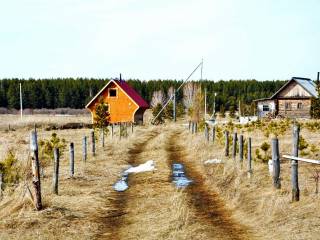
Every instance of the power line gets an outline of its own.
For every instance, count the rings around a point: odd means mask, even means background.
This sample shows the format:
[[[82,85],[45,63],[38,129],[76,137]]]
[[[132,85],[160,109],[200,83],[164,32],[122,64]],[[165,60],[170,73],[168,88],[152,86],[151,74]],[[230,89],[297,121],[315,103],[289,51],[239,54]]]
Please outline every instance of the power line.
[[[199,64],[183,82],[178,88],[176,91],[177,93],[182,87],[190,78],[196,71],[199,67],[203,65],[203,59]],[[175,94],[172,94],[168,100],[164,105],[157,115],[152,119],[151,123],[155,123],[154,122],[160,115],[169,103],[173,98]]]

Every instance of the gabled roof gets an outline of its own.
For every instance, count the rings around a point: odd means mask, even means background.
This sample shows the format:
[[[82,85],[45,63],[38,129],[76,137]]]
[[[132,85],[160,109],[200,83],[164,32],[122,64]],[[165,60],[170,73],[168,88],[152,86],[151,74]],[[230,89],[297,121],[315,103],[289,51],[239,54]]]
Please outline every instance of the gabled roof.
[[[123,90],[126,95],[134,102],[135,102],[138,107],[143,108],[149,108],[149,106],[145,100],[130,86],[124,81],[122,80],[110,80],[93,98],[86,106],[87,109],[101,94],[110,84],[111,83],[113,83]]]
[[[316,85],[311,79],[298,77],[293,77],[293,78],[282,86],[277,92],[273,94],[270,98],[271,99],[275,98],[278,94],[279,93],[293,81],[294,81],[306,90],[311,95],[316,98],[318,97],[318,93],[317,90]]]

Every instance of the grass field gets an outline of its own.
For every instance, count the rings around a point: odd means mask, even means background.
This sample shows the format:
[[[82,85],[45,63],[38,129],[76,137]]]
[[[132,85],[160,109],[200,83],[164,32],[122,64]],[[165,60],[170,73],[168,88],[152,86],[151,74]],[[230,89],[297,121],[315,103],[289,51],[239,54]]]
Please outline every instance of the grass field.
[[[6,158],[9,148],[15,153],[22,171],[22,177],[19,184],[5,188],[0,204],[0,239],[227,239],[319,239],[320,233],[319,218],[320,214],[319,197],[315,192],[315,183],[312,177],[316,167],[308,164],[299,164],[299,177],[301,201],[291,203],[290,163],[286,160],[281,161],[281,190],[275,190],[272,185],[272,179],[268,171],[268,166],[255,156],[255,152],[258,148],[263,156],[261,145],[264,141],[269,143],[274,131],[268,127],[254,126],[239,127],[231,126],[223,126],[233,131],[244,134],[245,138],[252,137],[253,151],[253,174],[251,178],[247,177],[246,164],[223,156],[223,139],[218,133],[214,143],[205,141],[203,131],[193,135],[188,131],[186,122],[181,120],[176,123],[169,123],[159,126],[148,125],[136,127],[134,133],[125,138],[107,136],[104,149],[97,141],[97,154],[94,158],[88,151],[88,159],[85,164],[81,159],[81,142],[84,135],[89,136],[90,129],[61,130],[54,131],[59,137],[75,144],[75,177],[69,178],[69,157],[67,148],[61,160],[59,195],[52,194],[52,161],[44,167],[44,175],[41,179],[44,210],[39,212],[35,211],[26,186],[31,187],[29,150],[29,132],[34,121],[43,124],[54,122],[64,123],[73,122],[91,123],[90,115],[65,117],[39,116],[35,119],[31,117],[23,123],[19,122],[18,116],[2,115],[0,121],[0,160]],[[153,159],[156,166],[156,171],[136,174],[129,177],[129,190],[120,193],[113,190],[112,185],[119,179],[121,172],[130,165],[137,165]],[[185,164],[187,176],[195,183],[185,189],[178,189],[171,183],[171,165],[174,161]],[[301,134],[309,146],[303,150],[307,157],[318,157],[319,129],[307,127],[304,123]],[[276,127],[276,132],[281,131],[279,137],[281,154],[291,153],[291,135],[290,124],[286,122],[286,126]],[[49,139],[53,132],[38,128],[38,139]],[[221,159],[225,163],[206,165],[203,161],[214,158]],[[14,122],[17,127],[16,131],[8,131],[6,127],[9,122]]]

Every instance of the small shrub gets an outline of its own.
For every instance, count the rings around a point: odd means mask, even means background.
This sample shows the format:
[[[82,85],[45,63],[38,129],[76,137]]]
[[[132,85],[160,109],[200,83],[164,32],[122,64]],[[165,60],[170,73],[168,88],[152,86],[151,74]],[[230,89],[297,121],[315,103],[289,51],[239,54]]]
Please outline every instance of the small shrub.
[[[4,174],[4,183],[7,185],[17,184],[21,178],[21,168],[18,163],[18,159],[17,159],[13,150],[11,148],[7,153],[5,159],[0,162],[0,172]]]
[[[301,136],[299,138],[299,146],[298,147],[300,151],[302,151],[308,148],[309,145],[307,141]]]
[[[43,167],[47,166],[49,163],[53,158],[53,149],[55,148],[59,148],[59,153],[62,157],[66,148],[66,143],[65,139],[62,138],[62,139],[59,138],[56,133],[52,133],[51,138],[48,140],[40,140],[39,143],[39,149],[41,165]]]

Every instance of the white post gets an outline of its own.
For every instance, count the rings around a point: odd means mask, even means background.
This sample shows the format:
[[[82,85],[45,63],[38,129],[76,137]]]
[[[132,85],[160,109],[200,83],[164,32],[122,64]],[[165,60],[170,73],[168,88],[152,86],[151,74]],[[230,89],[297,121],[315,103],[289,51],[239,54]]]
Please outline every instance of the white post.
[[[23,111],[22,96],[22,89],[21,82],[19,83],[20,91],[20,109],[21,121],[23,116]]]

